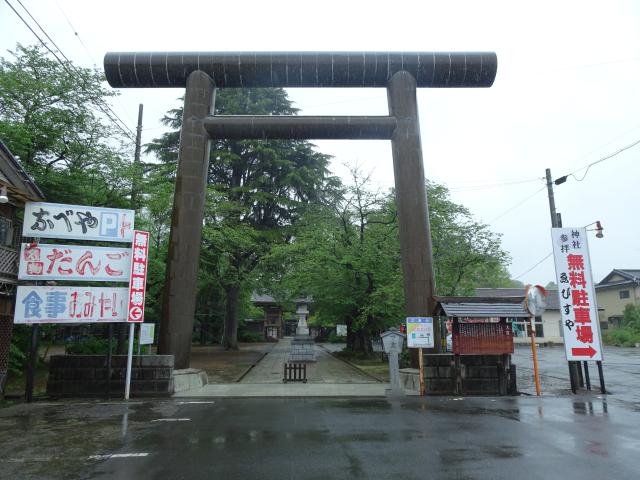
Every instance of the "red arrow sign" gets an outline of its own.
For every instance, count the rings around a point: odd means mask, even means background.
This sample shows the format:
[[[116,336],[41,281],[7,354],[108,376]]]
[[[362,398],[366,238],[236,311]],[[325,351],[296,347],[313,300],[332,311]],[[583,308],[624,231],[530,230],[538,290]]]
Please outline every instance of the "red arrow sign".
[[[598,352],[591,346],[587,347],[589,348],[572,348],[572,355],[577,356],[588,356],[591,358]]]
[[[141,320],[143,315],[143,309],[140,307],[135,306],[130,309],[129,316],[130,317],[132,321],[136,321],[136,322]]]

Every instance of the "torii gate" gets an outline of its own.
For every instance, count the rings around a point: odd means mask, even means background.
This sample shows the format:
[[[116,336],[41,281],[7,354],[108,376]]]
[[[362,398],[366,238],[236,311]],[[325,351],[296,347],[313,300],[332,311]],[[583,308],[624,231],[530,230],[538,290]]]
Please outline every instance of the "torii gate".
[[[138,52],[134,53],[106,53],[104,61],[105,74],[110,85],[117,88],[186,88],[168,258],[158,352],[175,355],[175,368],[188,368],[196,299],[196,285],[209,158],[209,140],[217,138],[236,139],[391,139],[399,225],[406,312],[407,316],[429,316],[433,313],[435,286],[432,259],[432,250],[415,88],[491,87],[497,71],[497,56],[491,52],[462,53],[318,52],[200,52]],[[216,88],[240,88],[244,87],[385,87],[388,93],[389,116],[213,116]],[[440,338],[436,321],[434,337]],[[441,346],[436,342],[436,352]]]

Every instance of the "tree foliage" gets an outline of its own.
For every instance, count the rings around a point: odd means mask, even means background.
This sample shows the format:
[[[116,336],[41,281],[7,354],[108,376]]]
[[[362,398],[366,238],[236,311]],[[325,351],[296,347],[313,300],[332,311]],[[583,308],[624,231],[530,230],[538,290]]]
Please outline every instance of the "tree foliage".
[[[225,322],[225,347],[237,349],[237,334],[242,294],[246,296],[252,273],[273,246],[291,240],[292,228],[307,204],[318,200],[331,182],[327,168],[329,157],[315,151],[309,142],[294,140],[264,141],[249,140],[240,141],[218,140],[212,142],[208,178],[208,193],[204,225],[201,276],[209,278],[209,284],[218,285],[224,290]],[[216,93],[215,114],[291,115],[297,113],[283,89],[226,89]],[[155,153],[162,162],[174,165],[177,159],[179,135],[175,130],[154,140],[146,150]],[[165,119],[165,123],[174,128],[180,128],[182,109],[173,109]]]
[[[106,100],[116,94],[102,86],[103,74],[96,70],[75,67],[69,63],[61,64],[47,56],[43,48],[18,45],[10,58],[0,58],[0,136],[43,191],[49,201],[95,205],[127,206],[127,196],[133,172],[125,151],[125,139],[104,116],[101,111]],[[132,154],[134,147],[129,143]]]
[[[352,185],[335,194],[330,202],[307,211],[296,232],[295,241],[273,250],[262,276],[262,284],[281,299],[310,295],[313,299],[314,321],[322,325],[347,324],[348,346],[356,350],[370,351],[370,338],[390,326],[400,324],[404,316],[404,298],[397,217],[393,192],[385,193],[372,189],[368,179],[357,168],[352,170]],[[508,255],[501,249],[499,235],[491,232],[487,226],[474,221],[467,209],[451,201],[445,186],[429,183],[427,187],[434,254],[437,293],[441,295],[473,294],[473,288],[484,286],[498,286],[509,281],[506,269]]]

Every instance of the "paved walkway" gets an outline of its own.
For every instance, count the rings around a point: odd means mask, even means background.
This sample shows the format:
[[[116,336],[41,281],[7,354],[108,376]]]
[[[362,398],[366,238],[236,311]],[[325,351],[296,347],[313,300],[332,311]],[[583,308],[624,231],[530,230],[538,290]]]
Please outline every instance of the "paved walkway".
[[[346,363],[334,357],[324,349],[315,345],[315,362],[307,364],[307,383],[283,383],[283,365],[287,361],[291,346],[292,338],[285,338],[280,340],[268,354],[241,379],[240,383],[207,385],[200,389],[181,392],[174,396],[187,397],[311,397],[364,396],[368,397],[385,396],[390,384],[378,382],[378,381]]]
[[[308,383],[315,384],[378,384],[378,381],[345,362],[336,358],[319,346],[314,345],[316,362],[307,363],[307,375]],[[241,384],[282,384],[284,363],[287,362],[291,347],[292,340],[289,336],[280,340],[272,350],[241,380]]]

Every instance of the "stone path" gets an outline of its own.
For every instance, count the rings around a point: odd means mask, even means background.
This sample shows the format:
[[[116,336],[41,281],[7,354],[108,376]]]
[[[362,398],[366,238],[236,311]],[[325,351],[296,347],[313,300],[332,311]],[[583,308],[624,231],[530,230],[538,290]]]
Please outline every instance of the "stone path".
[[[381,383],[350,365],[334,357],[326,350],[314,344],[316,361],[307,364],[307,383],[283,383],[283,365],[287,361],[291,346],[291,338],[285,338],[280,340],[268,354],[243,377],[240,383],[220,384],[211,384],[199,389],[181,392],[173,396],[188,397],[336,397],[343,396],[384,397],[389,387],[389,383]]]
[[[372,377],[368,376],[350,365],[334,357],[324,349],[314,344],[316,362],[307,363],[307,384],[376,384],[380,383]],[[241,380],[241,384],[282,384],[283,374],[283,365],[287,361],[291,348],[291,338],[287,337],[280,340],[272,350]]]

